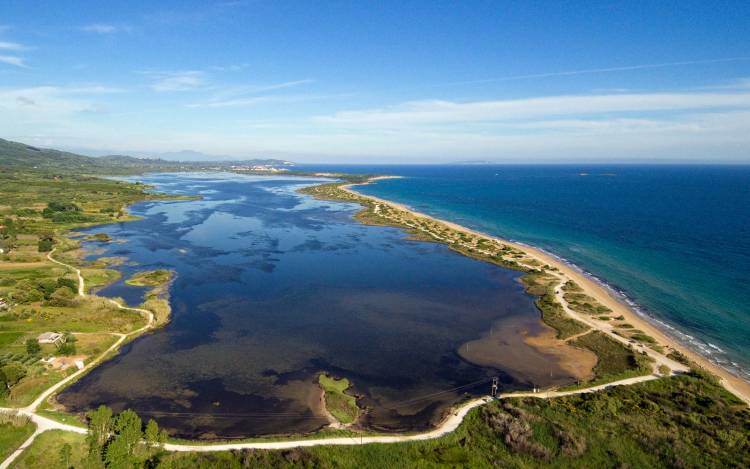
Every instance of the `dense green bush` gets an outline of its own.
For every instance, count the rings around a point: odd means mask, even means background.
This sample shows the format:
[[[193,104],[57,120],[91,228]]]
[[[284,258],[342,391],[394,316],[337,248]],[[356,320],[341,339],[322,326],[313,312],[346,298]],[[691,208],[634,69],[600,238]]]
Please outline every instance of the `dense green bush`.
[[[41,347],[36,339],[30,338],[25,341],[25,344],[26,350],[29,355],[33,355],[37,354],[41,351]]]
[[[68,307],[73,305],[73,300],[75,296],[74,292],[70,288],[66,287],[60,287],[51,294],[46,302],[46,305],[51,306],[64,307]]]

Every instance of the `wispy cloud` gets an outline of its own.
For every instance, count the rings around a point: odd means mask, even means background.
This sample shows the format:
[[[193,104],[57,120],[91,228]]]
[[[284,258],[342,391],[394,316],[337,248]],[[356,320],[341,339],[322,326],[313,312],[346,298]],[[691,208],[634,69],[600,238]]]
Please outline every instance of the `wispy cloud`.
[[[25,50],[29,48],[21,44],[13,42],[1,41],[0,42],[0,50],[19,51]]]
[[[214,71],[220,72],[224,72],[228,71],[231,72],[243,70],[249,67],[249,64],[244,63],[242,64],[235,64],[219,66],[213,66],[209,67],[209,70]]]
[[[97,108],[95,102],[82,94],[84,90],[77,88],[70,88],[55,86],[42,86],[38,87],[14,88],[0,88],[0,109],[6,112],[1,114],[14,115],[16,119],[23,119],[34,122],[44,121],[82,112],[89,112]]]
[[[513,75],[501,77],[448,83],[441,86],[489,83],[529,79],[557,77],[619,72],[688,66],[735,62],[745,62],[750,61],[750,57],[731,57],[715,59],[683,61],[619,66],[611,67],[582,69],[528,74]]]
[[[130,27],[121,25],[117,25],[108,23],[93,23],[81,27],[80,29],[85,32],[100,34],[111,34],[119,32],[126,32],[130,30]]]
[[[548,118],[569,115],[664,111],[679,111],[699,109],[750,107],[750,93],[645,93],[643,94],[624,94],[569,96],[557,96],[512,100],[461,102],[439,100],[413,101],[386,108],[339,112],[332,115],[314,117],[315,122],[341,125],[392,126],[501,121]]]
[[[215,87],[213,95],[207,100],[203,102],[189,104],[188,107],[199,108],[199,107],[216,108],[242,107],[253,106],[261,103],[272,102],[292,102],[321,98],[310,95],[290,95],[266,94],[281,90],[293,88],[313,83],[314,81],[310,79],[295,80],[277,83],[256,85],[244,85]]]
[[[336,99],[346,95],[298,94],[286,94],[284,95],[269,95],[241,98],[218,101],[211,101],[203,103],[194,103],[186,105],[186,107],[193,108],[228,108],[251,107],[262,104],[273,103],[296,103],[329,99]]]
[[[151,89],[157,92],[177,92],[193,90],[206,86],[207,78],[205,72],[197,70],[188,70],[186,71],[171,71],[167,72],[157,71],[152,71],[138,72],[153,77],[154,81],[150,85]]]
[[[0,55],[0,63],[3,63],[19,67],[26,68],[27,66],[25,59],[17,56],[4,55]]]

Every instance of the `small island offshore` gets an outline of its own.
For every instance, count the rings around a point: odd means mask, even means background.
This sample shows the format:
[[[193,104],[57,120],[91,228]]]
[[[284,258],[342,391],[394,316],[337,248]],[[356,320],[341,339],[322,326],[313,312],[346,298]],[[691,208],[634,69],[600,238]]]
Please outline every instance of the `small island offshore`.
[[[182,170],[168,165],[146,168],[101,163],[75,155],[91,174],[83,176],[25,146],[3,141],[0,150],[0,194],[2,253],[0,263],[0,355],[3,386],[0,391],[1,467],[257,467],[395,467],[399,466],[458,467],[610,467],[613,461],[634,467],[741,467],[750,464],[748,384],[682,346],[610,294],[603,286],[557,258],[532,247],[492,237],[417,212],[399,204],[361,194],[355,187],[387,176],[362,176],[342,173],[290,172],[287,178],[305,181],[298,197],[357,204],[356,221],[403,230],[415,244],[434,243],[481,262],[517,272],[525,291],[532,297],[543,326],[517,340],[557,364],[566,383],[507,390],[488,377],[470,394],[453,391],[459,398],[427,431],[385,432],[366,426],[371,413],[356,377],[345,377],[321,364],[306,384],[317,391],[306,397],[327,422],[315,433],[191,441],[173,437],[158,422],[173,416],[161,408],[140,415],[132,410],[93,406],[85,412],[68,412],[56,396],[95,375],[100,366],[115,363],[136,341],[175,321],[169,290],[177,275],[172,270],[134,264],[115,236],[101,230],[113,223],[126,226],[139,220],[127,208],[139,202],[181,204],[199,198],[200,194],[162,194],[141,183],[106,179],[103,175]],[[457,359],[474,367],[505,369],[510,376],[535,376],[532,369],[513,369],[516,350],[496,326],[488,323],[485,332],[454,347]],[[10,162],[3,154],[27,154],[36,167]],[[138,294],[127,300],[103,294],[113,287]],[[123,252],[112,256],[97,256],[97,248]],[[265,176],[267,172],[243,169],[238,173]],[[290,416],[278,411],[274,418],[282,421]],[[258,413],[238,418],[258,419]]]

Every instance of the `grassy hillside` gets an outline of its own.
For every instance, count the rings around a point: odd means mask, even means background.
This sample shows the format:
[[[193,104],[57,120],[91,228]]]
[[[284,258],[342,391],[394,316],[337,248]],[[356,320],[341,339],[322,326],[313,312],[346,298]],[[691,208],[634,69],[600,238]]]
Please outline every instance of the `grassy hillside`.
[[[41,148],[17,142],[0,139],[0,168],[4,170],[29,171],[41,173],[45,172],[59,174],[134,174],[145,171],[171,171],[188,169],[183,164],[161,160],[151,160],[122,156],[96,158],[52,149]]]
[[[22,143],[0,139],[0,170],[7,170],[43,172],[59,174],[92,174],[125,175],[146,172],[171,171],[196,171],[218,169],[229,169],[233,166],[240,165],[266,165],[283,166],[284,162],[280,160],[265,159],[261,160],[257,159],[245,161],[215,161],[191,162],[169,161],[162,159],[139,158],[123,155],[115,155],[100,157],[91,157],[58,150],[42,148]]]

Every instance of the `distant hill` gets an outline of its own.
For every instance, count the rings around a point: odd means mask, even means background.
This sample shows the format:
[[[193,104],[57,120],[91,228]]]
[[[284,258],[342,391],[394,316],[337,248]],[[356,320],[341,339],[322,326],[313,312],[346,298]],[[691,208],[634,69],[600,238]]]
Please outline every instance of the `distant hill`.
[[[63,167],[71,171],[85,171],[95,170],[106,164],[90,157],[57,150],[40,148],[21,143],[0,139],[0,166],[12,168],[43,169],[55,169]]]
[[[288,166],[294,165],[290,161],[268,158],[244,158],[222,155],[213,155],[191,150],[182,150],[177,152],[149,153],[139,153],[135,156],[142,157],[154,158],[167,161],[182,162],[197,162],[201,163],[214,162],[237,163],[261,165]]]
[[[191,161],[170,161],[159,158],[141,158],[124,155],[113,155],[98,157],[92,157],[64,151],[36,147],[27,144],[0,139],[0,168],[51,171],[62,173],[91,174],[132,174],[147,171],[181,171],[211,169],[229,169],[236,165],[255,165],[279,167],[294,165],[287,161],[272,159],[259,159],[244,161],[219,161],[215,160]]]

